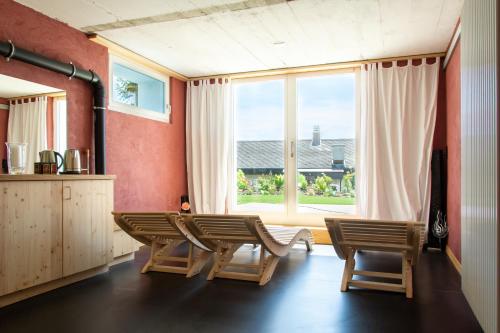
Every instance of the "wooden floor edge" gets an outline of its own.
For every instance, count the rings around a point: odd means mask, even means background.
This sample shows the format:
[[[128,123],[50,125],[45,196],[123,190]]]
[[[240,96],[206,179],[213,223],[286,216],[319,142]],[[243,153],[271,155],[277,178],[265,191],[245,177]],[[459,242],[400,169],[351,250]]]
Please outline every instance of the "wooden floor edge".
[[[462,268],[462,266],[459,260],[458,260],[449,246],[446,246],[446,250],[445,251],[451,262],[459,274],[461,274]]]
[[[65,277],[23,290],[12,293],[6,295],[0,296],[0,308],[4,307],[17,302],[30,298],[55,289],[89,278],[99,274],[107,272],[109,270],[109,266],[107,264],[105,265],[82,272],[66,277]]]
[[[109,265],[110,267],[115,265],[120,264],[124,262],[130,261],[135,259],[135,252],[133,252],[121,256],[115,257],[111,263],[109,263]]]

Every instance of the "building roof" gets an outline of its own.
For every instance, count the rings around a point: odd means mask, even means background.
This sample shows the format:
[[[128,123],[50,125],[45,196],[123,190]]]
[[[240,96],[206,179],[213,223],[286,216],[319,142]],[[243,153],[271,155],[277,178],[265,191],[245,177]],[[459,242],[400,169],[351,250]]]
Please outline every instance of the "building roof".
[[[297,149],[298,165],[298,169],[332,169],[333,151],[333,147],[339,145],[344,147],[344,153],[345,167],[354,168],[355,139],[322,139],[320,146],[311,146],[312,140],[299,140]],[[267,141],[237,141],[237,169],[284,169],[284,142],[277,140],[269,140]]]

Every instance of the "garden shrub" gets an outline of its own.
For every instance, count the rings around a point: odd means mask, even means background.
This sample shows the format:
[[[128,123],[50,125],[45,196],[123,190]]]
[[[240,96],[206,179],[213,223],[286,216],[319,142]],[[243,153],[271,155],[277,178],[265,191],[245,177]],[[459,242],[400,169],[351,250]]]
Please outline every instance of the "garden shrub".
[[[333,183],[333,179],[323,173],[322,176],[317,177],[314,182],[314,187],[315,191],[319,194],[323,194],[330,193],[331,195],[331,184]]]
[[[276,191],[276,186],[274,183],[272,175],[266,176],[262,175],[264,176],[259,176],[257,180],[257,187],[260,194],[267,195],[272,194],[276,194],[277,190]]]
[[[237,186],[239,191],[245,194],[250,194],[251,192],[250,186],[249,182],[244,173],[241,169],[238,169],[237,172]]]
[[[307,190],[308,183],[306,178],[303,174],[299,174],[298,177],[297,183],[299,188],[302,192],[306,192]]]
[[[273,180],[276,190],[276,192],[280,193],[284,186],[285,181],[284,176],[283,174],[277,174],[273,176]]]
[[[347,171],[344,175],[342,180],[343,186],[343,192],[347,193],[351,193],[354,189],[353,180],[354,182],[354,173]]]

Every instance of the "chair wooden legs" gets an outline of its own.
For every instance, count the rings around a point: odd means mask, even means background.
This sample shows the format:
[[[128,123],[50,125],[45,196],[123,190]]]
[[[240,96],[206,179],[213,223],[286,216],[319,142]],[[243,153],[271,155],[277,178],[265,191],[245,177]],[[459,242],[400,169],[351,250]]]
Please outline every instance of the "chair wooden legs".
[[[411,260],[406,258],[403,255],[403,273],[402,271],[403,279],[403,285],[405,288],[406,297],[409,298],[413,298],[413,288],[412,273],[412,269]]]
[[[211,270],[206,280],[212,280],[216,277],[218,273],[223,271],[224,269],[231,261],[235,251],[244,244],[231,244],[228,248],[224,248],[220,247],[215,255],[215,260]]]
[[[158,261],[159,261],[170,256],[171,252],[179,245],[184,242],[182,240],[178,240],[168,239],[165,244],[160,244],[156,242],[152,242],[151,248],[150,257],[148,261],[142,269],[141,273],[145,273],[149,271],[155,271],[160,267],[165,265],[158,265]]]
[[[193,245],[189,243],[189,252],[188,257],[171,256],[174,249],[183,243],[185,241],[183,240],[168,239],[163,245],[157,242],[152,242],[150,257],[148,261],[143,268],[141,272],[144,273],[151,271],[185,274],[186,274],[189,278],[199,273],[208,260],[210,259],[211,253],[200,250],[194,250]],[[162,262],[177,262],[184,263],[184,266],[175,266],[166,264]],[[192,252],[198,252],[196,255]]]
[[[158,246],[156,242],[153,242],[151,245],[150,253],[150,257],[147,262],[143,267],[141,271],[143,274],[149,271],[149,269],[153,266],[154,256],[154,255],[157,251]]]
[[[216,277],[223,278],[258,282],[260,286],[267,284],[270,280],[276,268],[280,258],[277,256],[270,254],[266,256],[266,250],[261,245],[260,250],[259,264],[253,264],[233,263],[232,261],[234,254],[243,244],[229,244],[229,247],[225,248],[219,248],[215,256],[214,263],[206,280],[212,280]],[[255,272],[239,272],[224,270],[229,267],[236,267],[248,269]]]
[[[264,269],[261,274],[260,276],[259,285],[262,286],[266,284],[269,282],[275,270],[280,258],[274,255],[269,255],[265,260]]]
[[[345,264],[342,281],[341,284],[341,291],[344,292],[348,290],[349,282],[351,282],[355,265],[355,261],[354,257],[356,252],[355,250],[351,250],[345,263]]]
[[[411,258],[407,258],[406,253],[402,253],[402,273],[393,273],[359,270],[355,270],[355,261],[354,257],[357,250],[350,250],[349,254],[346,260],[341,285],[341,291],[343,292],[348,290],[349,286],[378,290],[398,292],[405,293],[407,298],[413,298],[412,271]],[[401,280],[401,283],[394,283],[380,282],[361,280],[353,280],[354,275],[380,278]]]
[[[212,253],[205,251],[201,250],[197,250],[198,253],[193,262],[191,262],[188,266],[188,271],[186,275],[187,279],[188,278],[192,277],[200,273],[201,270],[212,256]]]

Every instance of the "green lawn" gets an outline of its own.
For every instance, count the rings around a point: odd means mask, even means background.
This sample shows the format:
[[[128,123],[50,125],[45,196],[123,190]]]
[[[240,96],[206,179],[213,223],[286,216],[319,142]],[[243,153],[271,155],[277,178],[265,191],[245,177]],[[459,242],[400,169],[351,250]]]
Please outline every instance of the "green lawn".
[[[341,205],[355,205],[355,198],[345,197],[334,197],[312,196],[307,196],[301,193],[299,196],[299,204],[318,204]],[[266,203],[275,204],[284,202],[284,194],[278,195],[238,195],[237,202],[238,200],[238,204],[257,203]]]

